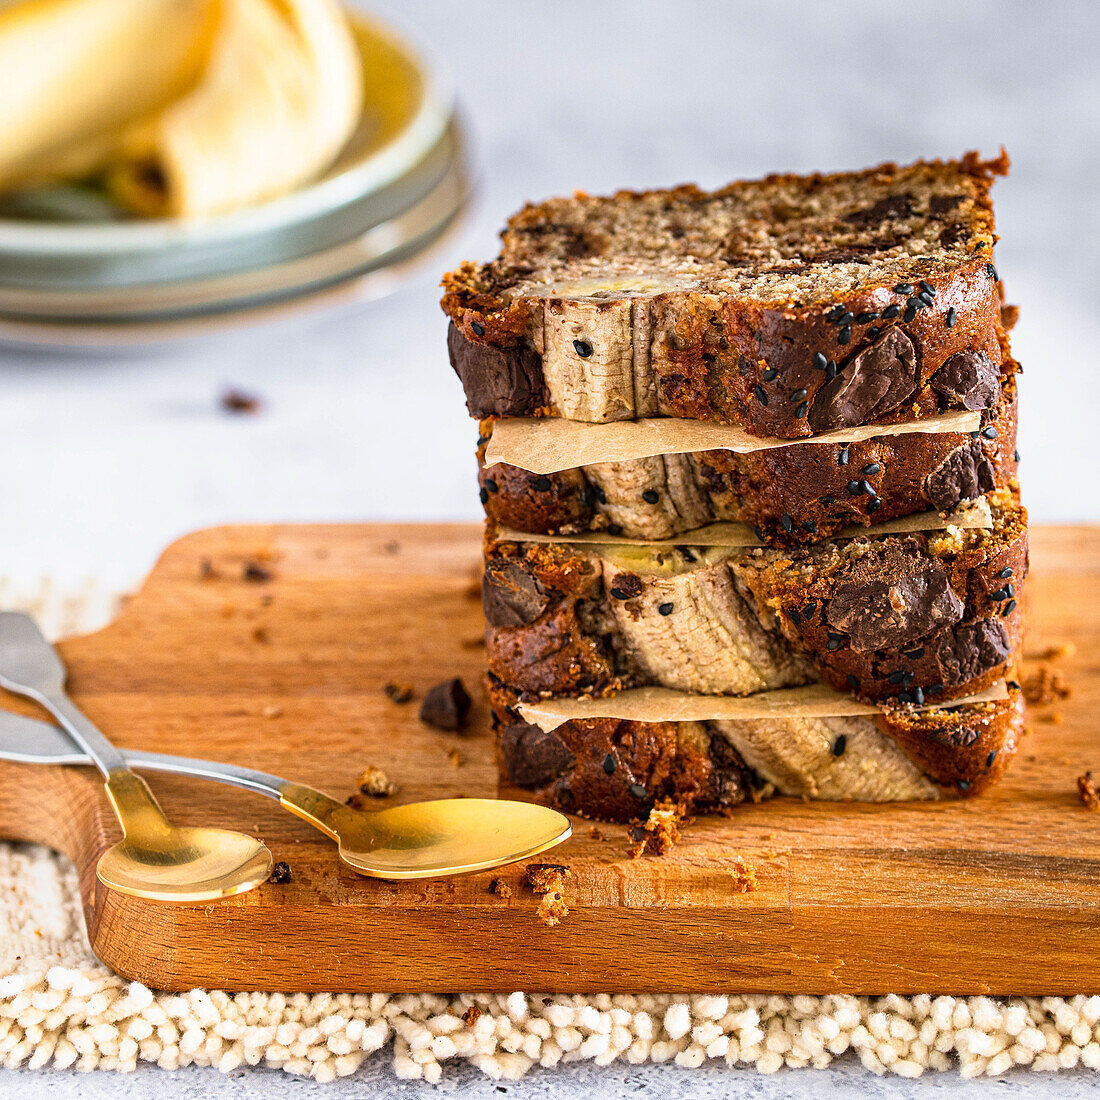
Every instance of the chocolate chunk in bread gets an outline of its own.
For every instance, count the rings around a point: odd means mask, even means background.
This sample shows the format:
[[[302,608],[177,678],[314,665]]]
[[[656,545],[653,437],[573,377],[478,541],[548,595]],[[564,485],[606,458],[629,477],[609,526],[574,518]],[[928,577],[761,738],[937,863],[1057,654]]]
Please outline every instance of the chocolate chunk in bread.
[[[483,579],[483,604],[486,618],[492,627],[513,627],[527,625],[535,621],[545,610],[549,602],[549,596],[544,586],[534,577],[506,561],[490,561],[486,563]]]
[[[501,347],[470,342],[451,323],[448,330],[448,349],[452,367],[463,384],[470,415],[476,417],[495,415],[521,416],[530,414],[547,400],[541,373],[540,355],[529,347],[517,344]]]
[[[895,649],[944,626],[958,623],[964,612],[964,605],[949,585],[945,571],[940,564],[915,548],[892,542],[868,552],[840,569],[834,576],[833,594],[824,611],[829,623],[836,630],[848,634],[852,647],[865,652],[880,649]]]
[[[836,377],[819,391],[809,411],[810,424],[816,432],[872,422],[908,399],[917,387],[918,377],[916,350],[911,339],[901,327],[895,327],[844,365]]]
[[[931,376],[930,383],[933,389],[947,399],[952,406],[973,410],[989,409],[996,402],[1000,388],[999,373],[985,353],[980,351],[966,350],[952,356]]]
[[[543,730],[537,726],[521,722],[513,722],[501,727],[499,731],[499,744],[509,781],[521,787],[528,788],[546,786],[575,764],[574,757],[562,740],[554,733]]]
[[[936,657],[941,669],[942,683],[949,686],[972,681],[991,669],[1000,666],[1011,658],[1012,646],[1005,624],[1001,618],[983,618],[976,621],[960,623],[948,634],[941,636],[936,649]]]
[[[948,513],[962,501],[976,497],[992,490],[995,486],[994,468],[985,455],[981,439],[973,439],[957,447],[947,455],[934,470],[927,475],[924,484],[925,494],[933,507],[942,513]]]

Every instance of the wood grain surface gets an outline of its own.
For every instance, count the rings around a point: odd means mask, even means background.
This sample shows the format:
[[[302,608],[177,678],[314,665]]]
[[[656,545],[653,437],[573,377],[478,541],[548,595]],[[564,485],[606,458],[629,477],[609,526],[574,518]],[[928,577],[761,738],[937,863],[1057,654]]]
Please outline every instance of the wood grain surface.
[[[1085,810],[1074,781],[1088,767],[1100,775],[1100,704],[1095,597],[1100,571],[1100,528],[1033,529],[1027,651],[1072,641],[1077,652],[1056,662],[1073,688],[1069,700],[1031,712],[1022,750],[1001,788],[977,800],[895,806],[812,804],[784,798],[693,823],[670,855],[631,860],[625,828],[576,821],[576,837],[547,858],[570,865],[569,916],[555,929],[539,923],[522,868],[413,884],[362,879],[341,866],[329,841],[264,798],[203,782],[150,775],[150,783],[173,818],[254,831],[292,868],[293,881],[199,908],[150,903],[106,891],[95,881],[94,861],[119,834],[91,770],[0,764],[0,836],[46,843],[72,856],[80,872],[89,935],[97,956],[122,974],[161,988],[216,987],[234,990],[720,991],[1068,994],[1100,990],[1100,814]],[[120,745],[231,761],[299,778],[344,798],[367,763],[383,768],[400,787],[393,801],[498,793],[487,710],[480,696],[482,620],[475,586],[481,529],[467,526],[233,526],[198,532],[173,545],[115,623],[96,634],[63,642],[74,697]],[[433,682],[460,674],[478,697],[467,735],[439,733],[418,722],[418,701]],[[757,865],[759,889],[738,894],[727,869],[736,854]],[[382,691],[390,679],[414,684],[417,701],[399,706]],[[249,561],[271,572],[268,581],[244,579]],[[509,899],[488,891],[498,874],[513,888]]]

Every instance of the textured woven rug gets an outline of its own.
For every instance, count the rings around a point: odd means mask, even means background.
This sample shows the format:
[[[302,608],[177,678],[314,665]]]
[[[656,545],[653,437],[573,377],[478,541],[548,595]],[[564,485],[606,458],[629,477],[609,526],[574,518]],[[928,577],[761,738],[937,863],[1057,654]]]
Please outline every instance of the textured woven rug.
[[[714,1059],[768,1073],[787,1067],[822,1067],[851,1052],[873,1073],[916,1077],[928,1071],[954,1070],[967,1077],[999,1075],[1018,1065],[1045,1072],[1078,1067],[1100,1070],[1100,997],[991,999],[922,995],[909,997],[652,995],[544,996],[537,994],[243,994],[198,990],[182,994],[159,993],[116,976],[96,960],[88,948],[74,869],[65,858],[37,846],[0,843],[0,1064],[10,1067],[134,1070],[140,1061],[171,1069],[191,1064],[214,1066],[225,1072],[260,1063],[326,1081],[350,1074],[373,1052],[390,1043],[397,1077],[438,1082],[448,1060],[466,1059],[494,1079],[516,1079],[533,1067],[576,1061],[670,1062],[694,1068]],[[30,610],[53,637],[95,628],[108,620],[117,600],[91,584],[68,594],[46,583],[21,591],[0,580],[0,606]]]

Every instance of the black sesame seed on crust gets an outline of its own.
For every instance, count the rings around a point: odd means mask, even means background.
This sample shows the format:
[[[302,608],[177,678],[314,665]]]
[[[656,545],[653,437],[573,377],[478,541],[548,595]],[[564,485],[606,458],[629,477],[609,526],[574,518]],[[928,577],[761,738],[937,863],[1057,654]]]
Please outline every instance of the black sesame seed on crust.
[[[666,617],[672,613],[674,606],[671,602],[660,603],[658,607],[659,614]]]
[[[936,683],[928,686],[924,690],[926,695],[934,695],[941,694],[944,689],[944,685],[940,683]]]
[[[806,520],[801,523],[801,528],[808,533],[814,533],[817,531],[818,527],[817,523],[812,520]]]
[[[826,369],[828,359],[822,352],[816,352],[813,358],[813,366],[817,369],[822,370]]]
[[[903,691],[898,693],[896,697],[899,702],[909,704],[913,702],[913,696],[908,692]]]
[[[906,669],[898,669],[888,675],[888,682],[895,685],[902,684],[908,673]]]
[[[995,749],[990,752],[986,758],[986,767],[992,767],[998,755],[998,751]]]
[[[651,505],[659,503],[659,493],[655,490],[650,489],[643,492],[642,497],[643,501]]]
[[[967,781],[961,779],[957,781],[957,785],[960,790],[965,791],[969,790],[971,784]]]
[[[802,401],[797,407],[795,411],[796,418],[800,419],[804,417],[808,414],[809,403],[806,401]]]
[[[914,702],[918,705],[923,705],[925,701],[924,693],[921,687],[917,686],[912,691]]]
[[[913,321],[916,315],[918,308],[916,304],[911,300],[903,315],[903,319],[906,323]]]
[[[1003,587],[990,593],[989,597],[991,601],[1001,601],[1010,597],[1007,588]]]
[[[497,493],[499,489],[497,482],[492,478],[486,477],[484,483],[485,487],[489,490],[490,493]]]
[[[856,316],[852,313],[847,311],[837,319],[837,324],[841,326],[849,326]]]
[[[1020,461],[1020,453],[1018,449],[1014,449],[1014,462],[1019,463]]]
[[[998,434],[996,427],[990,425],[980,431],[982,436],[988,439],[996,439]]]
[[[817,608],[817,601],[809,601],[802,609],[802,615],[804,619],[811,619],[816,612]]]
[[[1001,614],[1002,617],[1007,617],[1015,610],[1017,603],[1015,599],[1009,599],[1002,609]]]
[[[807,390],[803,388],[793,392],[788,399],[788,403],[800,402],[807,397]]]
[[[796,626],[801,624],[801,612],[796,608],[788,608],[787,613]]]
[[[881,465],[875,462],[872,462],[863,468],[862,473],[869,475],[877,475],[881,470]]]
[[[842,305],[836,305],[825,314],[825,319],[831,323],[835,323],[843,316],[846,311],[845,307]]]
[[[904,656],[916,660],[920,658],[924,655],[924,647],[923,646],[907,651],[902,651]]]
[[[609,775],[614,773],[616,769],[616,762],[614,756],[610,753],[605,756],[602,767],[605,773]]]
[[[881,506],[881,499],[876,497],[869,502],[867,507],[867,511],[869,514],[877,511]]]
[[[840,757],[844,753],[846,748],[847,738],[845,734],[841,734],[835,740],[832,747],[832,752],[835,757]]]
[[[912,285],[907,283],[901,283],[894,286],[894,292],[900,295],[908,295],[912,293],[913,289]]]
[[[877,312],[863,312],[856,316],[855,321],[856,323],[861,325],[870,323],[871,321],[876,320],[879,316]]]
[[[612,597],[621,601],[625,601],[631,598],[630,594],[618,586],[610,588],[610,594]]]
[[[999,282],[999,276],[995,267],[992,263],[988,263],[985,270],[988,276],[995,282]]]
[[[1014,571],[1012,567],[1005,567],[996,575],[1001,579],[1006,579],[1011,577],[1014,575]]]
[[[934,305],[934,300],[932,296],[926,292],[921,292],[917,299],[930,307]]]
[[[764,406],[768,406],[768,396],[761,386],[758,383],[754,388],[754,393],[756,397]]]
[[[954,308],[950,308],[947,312],[945,319],[945,325],[947,328],[951,328],[955,325],[957,318],[956,310]]]
[[[850,342],[852,333],[850,325],[846,325],[839,330],[837,339],[839,344],[846,345]]]
[[[573,346],[577,354],[582,358],[589,358],[593,353],[593,348],[591,344],[586,341],[577,339],[573,341]]]
[[[867,337],[872,340],[875,340],[880,334],[881,330],[879,326],[871,326],[867,331]]]
[[[843,644],[846,639],[846,635],[835,633],[830,631],[826,633],[828,637],[827,646],[827,651],[834,652]]]
[[[883,319],[888,320],[897,317],[901,312],[900,304],[894,303],[888,306],[883,310],[881,315]]]
[[[846,681],[849,687],[850,687],[854,690],[858,690],[860,686],[860,678],[850,673],[846,675]]]
[[[642,784],[635,783],[630,785],[629,790],[632,796],[640,800],[644,800],[647,796],[646,789]]]
[[[868,480],[864,479],[860,483],[863,492],[869,496],[877,496],[877,493],[873,485]]]
[[[482,505],[487,504],[489,495],[488,491],[483,485],[479,490],[479,498]]]
[[[838,458],[838,465],[847,465],[849,461],[849,449],[846,445],[839,453]]]
[[[613,536],[619,536],[623,534],[623,529],[621,525],[612,523],[607,526],[607,533]]]
[[[477,322],[472,322],[471,327],[476,336],[480,337],[485,335],[485,330],[484,326]]]
[[[535,490],[541,492],[545,492],[551,490],[551,483],[549,478],[545,476],[539,476],[533,481],[532,485]]]
[[[769,382],[775,379],[778,374],[778,370],[774,368],[769,368],[763,372],[762,377],[764,381]]]
[[[784,530],[788,533],[792,531],[794,525],[792,516],[788,514],[783,514],[781,517],[781,524]]]
[[[862,491],[862,484],[860,480],[853,480],[848,482],[847,487],[848,493],[852,495],[859,495]]]
[[[926,280],[921,280],[918,284],[919,289],[923,292],[928,294],[934,297],[936,292],[934,288]]]
[[[833,360],[829,360],[826,366],[826,380],[831,381],[835,378],[838,372],[837,363]]]

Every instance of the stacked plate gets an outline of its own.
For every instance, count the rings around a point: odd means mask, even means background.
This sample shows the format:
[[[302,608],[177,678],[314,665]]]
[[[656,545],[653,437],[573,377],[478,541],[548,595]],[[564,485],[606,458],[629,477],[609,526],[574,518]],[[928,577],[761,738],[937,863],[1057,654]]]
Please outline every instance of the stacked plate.
[[[361,124],[336,163],[319,181],[294,193],[231,214],[195,221],[128,220],[100,193],[75,185],[45,187],[5,198],[0,205],[0,341],[54,345],[113,345],[190,335],[354,284],[355,295],[379,294],[453,224],[469,193],[453,94],[437,66],[388,30],[354,15],[353,22],[363,60],[366,94]]]

